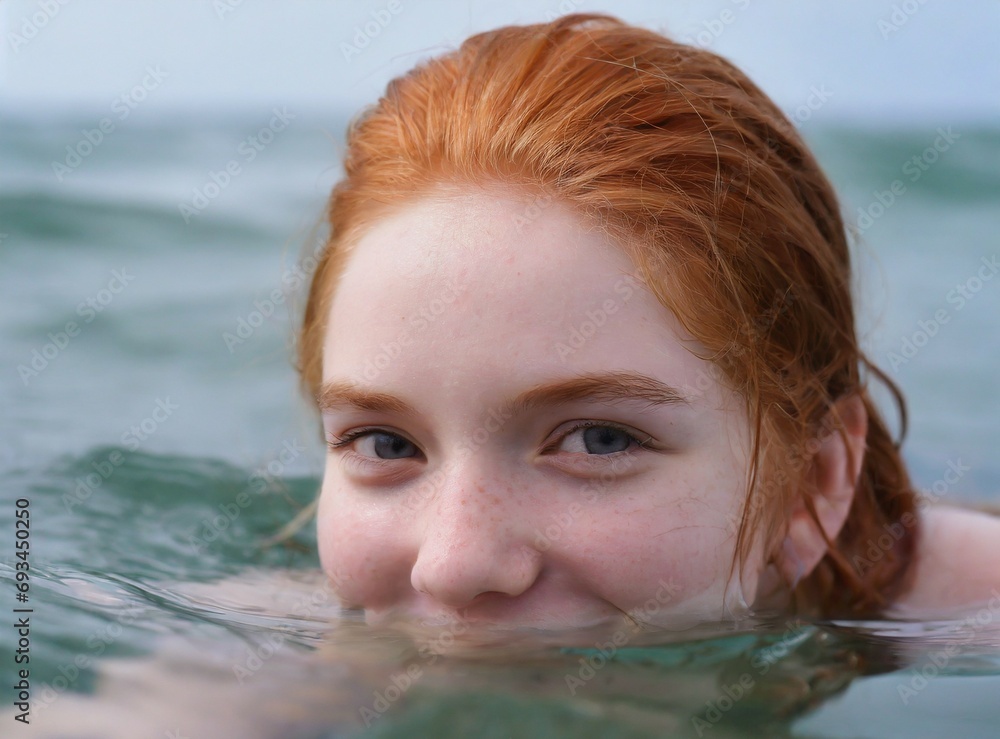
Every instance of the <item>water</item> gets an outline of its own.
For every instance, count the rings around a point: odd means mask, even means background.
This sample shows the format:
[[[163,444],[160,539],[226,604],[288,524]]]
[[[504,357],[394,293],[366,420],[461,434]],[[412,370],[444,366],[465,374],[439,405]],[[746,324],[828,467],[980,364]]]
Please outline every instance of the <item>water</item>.
[[[316,247],[323,201],[337,176],[338,137],[344,121],[303,111],[250,162],[239,145],[271,120],[269,109],[229,116],[128,120],[59,180],[52,163],[63,163],[101,116],[88,113],[0,116],[0,334],[2,345],[0,452],[1,609],[14,608],[14,500],[30,500],[30,669],[32,736],[562,736],[585,737],[706,736],[994,736],[1000,719],[1000,613],[983,612],[980,623],[749,623],[670,635],[627,634],[609,658],[608,635],[566,635],[561,645],[513,642],[509,649],[435,657],[397,631],[374,632],[334,613],[317,569],[316,540],[310,525],[283,541],[276,535],[315,498],[323,456],[317,424],[297,395],[288,347],[304,294],[295,266]],[[1000,488],[1000,400],[993,381],[1000,354],[995,324],[1000,312],[1000,279],[982,281],[961,307],[948,296],[999,249],[1000,129],[954,125],[958,137],[915,181],[904,167],[939,137],[937,121],[894,128],[814,126],[804,129],[852,214],[869,213],[862,247],[864,331],[871,352],[901,384],[910,401],[911,429],[905,452],[918,485],[948,502],[997,505]],[[241,171],[186,223],[179,207],[235,159]],[[0,629],[0,686],[17,683],[16,633]],[[6,736],[15,710],[4,687],[0,723]],[[876,205],[897,178],[905,187],[881,213]],[[919,337],[939,309],[948,317],[931,336]],[[950,464],[966,469],[956,483],[944,482]],[[916,351],[891,368],[891,351],[902,357],[908,340]]]

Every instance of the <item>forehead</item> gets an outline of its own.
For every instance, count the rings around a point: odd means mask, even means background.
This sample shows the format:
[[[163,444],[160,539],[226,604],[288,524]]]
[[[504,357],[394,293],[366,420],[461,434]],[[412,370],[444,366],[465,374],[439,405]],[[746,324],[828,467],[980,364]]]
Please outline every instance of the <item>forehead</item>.
[[[324,345],[324,377],[396,385],[421,382],[467,384],[471,381],[509,383],[514,376],[565,376],[569,371],[632,370],[654,375],[670,374],[670,384],[696,386],[703,365],[682,346],[697,347],[672,316],[642,284],[627,253],[565,204],[508,188],[456,190],[452,188],[407,204],[378,221],[354,246],[334,295]]]
[[[635,271],[622,250],[606,240],[599,231],[562,203],[510,186],[493,185],[487,189],[463,189],[453,186],[440,186],[425,197],[402,206],[378,221],[355,245],[337,292],[346,299],[367,296],[374,290],[404,299],[414,295],[427,296],[456,281],[486,290],[492,295],[513,291],[528,292],[543,282],[549,287],[587,288]]]

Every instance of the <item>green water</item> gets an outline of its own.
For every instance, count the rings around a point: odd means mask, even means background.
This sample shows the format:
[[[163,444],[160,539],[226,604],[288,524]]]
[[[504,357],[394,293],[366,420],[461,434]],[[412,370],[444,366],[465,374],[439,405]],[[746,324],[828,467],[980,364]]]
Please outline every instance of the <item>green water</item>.
[[[60,181],[51,167],[93,122],[86,116],[0,118],[0,343],[3,348],[0,435],[0,609],[30,606],[31,727],[14,724],[13,687],[0,691],[0,736],[483,736],[650,737],[654,736],[983,737],[1000,735],[1000,612],[986,611],[978,622],[830,624],[748,623],[675,634],[630,635],[610,653],[606,634],[572,650],[530,641],[477,658],[428,656],[397,632],[373,632],[334,610],[319,579],[315,535],[309,524],[280,544],[272,538],[316,496],[323,455],[315,422],[296,394],[288,347],[322,202],[337,175],[335,135],[342,122],[303,114],[204,209],[186,223],[178,206],[231,158],[268,111],[210,121],[164,120],[124,127]],[[998,502],[1000,405],[994,379],[999,360],[1000,282],[985,282],[960,309],[947,296],[1000,248],[1000,131],[972,126],[915,181],[902,168],[935,140],[938,122],[890,130],[839,127],[805,131],[845,200],[845,213],[866,212],[897,177],[906,183],[903,195],[864,229],[864,331],[873,355],[885,365],[939,308],[951,318],[914,356],[892,370],[911,401],[911,434],[905,450],[918,485],[945,502]],[[30,601],[17,604],[14,518],[17,500],[30,501]],[[0,686],[17,683],[17,634],[0,628]],[[261,320],[240,342],[229,340],[257,311]],[[942,483],[951,463],[966,469],[957,483]],[[276,288],[283,299],[266,310]]]

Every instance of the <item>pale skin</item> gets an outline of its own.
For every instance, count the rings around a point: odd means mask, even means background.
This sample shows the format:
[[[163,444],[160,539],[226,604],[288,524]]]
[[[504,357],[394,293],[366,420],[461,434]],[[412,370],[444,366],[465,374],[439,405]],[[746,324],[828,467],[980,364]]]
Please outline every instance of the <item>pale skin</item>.
[[[317,514],[321,562],[344,606],[363,609],[369,622],[466,623],[483,628],[568,628],[619,623],[625,615],[661,627],[735,618],[814,568],[827,550],[819,529],[800,505],[790,511],[781,541],[755,540],[741,571],[729,579],[739,508],[745,496],[750,427],[742,401],[692,349],[699,348],[640,281],[626,253],[560,203],[529,212],[532,193],[498,186],[486,189],[446,187],[389,213],[358,240],[335,294],[324,344],[322,413],[325,434],[331,442]],[[928,611],[987,601],[1000,582],[1000,520],[983,514],[944,508],[923,513],[928,530],[917,551],[915,588],[894,606]],[[845,521],[860,468],[867,420],[860,400],[848,397],[837,405],[848,435],[827,435],[810,462],[821,525],[833,539]],[[611,396],[607,388],[631,389],[638,397]],[[556,385],[592,377],[562,390]]]

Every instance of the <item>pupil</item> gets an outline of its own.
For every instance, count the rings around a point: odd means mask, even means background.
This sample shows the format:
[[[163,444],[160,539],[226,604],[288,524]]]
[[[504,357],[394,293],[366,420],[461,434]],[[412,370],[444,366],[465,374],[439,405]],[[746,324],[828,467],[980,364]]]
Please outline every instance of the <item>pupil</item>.
[[[596,454],[607,454],[627,449],[629,444],[629,438],[623,431],[610,427],[595,427],[585,428],[584,435],[585,446],[588,452]],[[616,446],[608,450],[607,445]],[[617,435],[618,444],[614,444]]]
[[[400,451],[404,451],[409,442],[397,436],[386,434],[376,434],[374,444],[376,453],[380,458],[387,459],[396,458]]]

